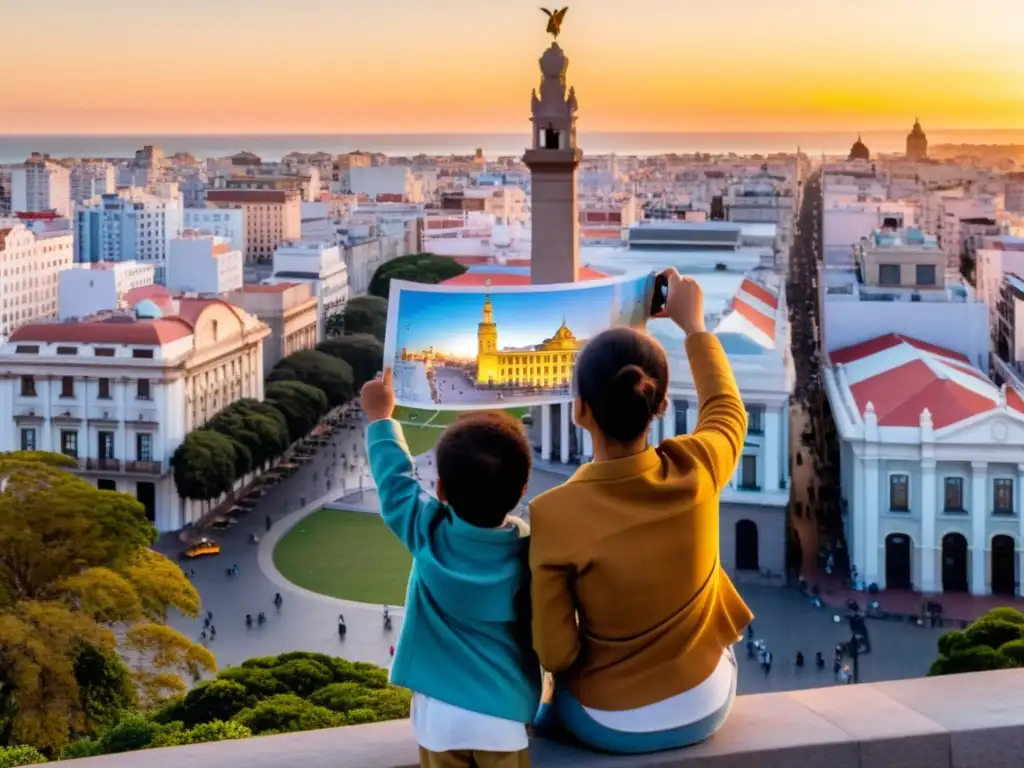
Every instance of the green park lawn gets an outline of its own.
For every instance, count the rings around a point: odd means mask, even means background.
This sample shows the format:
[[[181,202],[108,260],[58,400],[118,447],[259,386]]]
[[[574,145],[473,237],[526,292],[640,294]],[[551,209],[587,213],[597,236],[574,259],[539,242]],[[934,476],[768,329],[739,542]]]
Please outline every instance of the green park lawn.
[[[411,556],[376,514],[326,509],[321,509],[302,520],[286,533],[273,551],[274,564],[283,576],[300,587],[337,598],[377,604],[403,605],[411,564]]]
[[[399,405],[395,410],[394,418],[402,424],[405,437],[411,452],[414,456],[428,452],[433,449],[444,428],[454,422],[463,412],[459,411],[436,411],[408,408]],[[529,408],[519,408],[506,409],[520,418],[529,412]]]

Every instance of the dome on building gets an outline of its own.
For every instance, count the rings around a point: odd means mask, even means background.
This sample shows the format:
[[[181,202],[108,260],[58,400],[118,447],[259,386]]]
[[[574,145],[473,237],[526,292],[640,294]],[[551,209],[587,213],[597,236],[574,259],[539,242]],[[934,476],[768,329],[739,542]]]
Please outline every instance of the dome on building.
[[[927,138],[920,124],[919,120],[915,119],[915,123],[911,131],[906,138],[906,155],[908,159],[916,161],[924,160],[927,156],[928,144]]]
[[[870,152],[866,145],[863,142],[859,134],[858,138],[851,148],[849,155],[849,161],[857,160],[870,161]]]
[[[153,301],[146,299],[139,302],[134,309],[135,314],[138,319],[159,319],[163,317],[163,312]]]

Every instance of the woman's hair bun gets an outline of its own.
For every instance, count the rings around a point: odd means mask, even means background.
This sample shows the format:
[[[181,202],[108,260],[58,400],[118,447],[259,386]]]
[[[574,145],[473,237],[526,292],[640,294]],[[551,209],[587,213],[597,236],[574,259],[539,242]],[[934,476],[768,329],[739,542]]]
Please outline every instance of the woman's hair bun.
[[[639,365],[631,364],[623,367],[613,376],[612,387],[620,397],[627,397],[631,395],[638,401],[643,401],[650,411],[657,388],[655,380],[646,373]]]

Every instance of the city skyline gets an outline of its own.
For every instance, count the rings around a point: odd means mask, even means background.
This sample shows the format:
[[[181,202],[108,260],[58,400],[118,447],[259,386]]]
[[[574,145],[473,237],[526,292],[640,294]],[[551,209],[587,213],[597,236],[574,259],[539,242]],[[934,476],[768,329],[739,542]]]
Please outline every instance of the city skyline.
[[[503,3],[482,11],[471,0],[443,0],[428,7],[398,0],[384,13],[372,6],[323,0],[296,0],[288,4],[257,0],[244,5],[181,0],[169,15],[162,6],[118,0],[84,4],[67,0],[43,0],[6,10],[7,23],[19,32],[8,41],[10,60],[33,60],[33,78],[15,78],[6,91],[4,134],[110,133],[310,133],[497,132],[527,130],[529,92],[538,82],[536,60],[549,41],[535,2]],[[740,131],[754,124],[764,131],[903,130],[918,116],[927,129],[1024,129],[1024,60],[1006,53],[1024,45],[1024,6],[1014,0],[977,0],[969,15],[922,7],[918,0],[868,0],[852,9],[838,0],[795,0],[783,7],[742,0],[728,5],[691,7],[665,0],[637,0],[627,13],[612,0],[595,0],[570,8],[560,40],[570,59],[569,79],[581,96],[581,131]],[[100,13],[120,56],[100,55],[82,28],[94,23]],[[318,31],[345,28],[344,46],[319,48],[313,44]],[[76,87],[40,88],[40,83],[69,81]]]

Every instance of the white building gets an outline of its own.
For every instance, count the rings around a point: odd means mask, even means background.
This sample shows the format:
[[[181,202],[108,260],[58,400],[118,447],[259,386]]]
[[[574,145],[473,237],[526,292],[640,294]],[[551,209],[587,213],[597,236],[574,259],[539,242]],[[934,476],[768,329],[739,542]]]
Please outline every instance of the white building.
[[[300,242],[283,243],[274,253],[272,277],[265,282],[272,285],[283,282],[310,284],[313,295],[318,298],[319,330],[322,339],[326,334],[329,319],[334,315],[342,313],[349,297],[348,271],[339,246],[322,243]]]
[[[246,238],[245,215],[244,211],[239,209],[225,209],[191,208],[186,207],[183,211],[182,230],[194,230],[202,233],[215,235],[226,238],[230,241],[232,249],[246,252]]]
[[[227,238],[186,230],[181,237],[171,240],[166,270],[166,287],[174,293],[194,293],[206,295],[218,295],[236,291],[242,287],[244,280],[244,257],[241,251],[233,248],[231,243]]]
[[[160,532],[175,530],[198,520],[207,509],[205,504],[181,499],[168,461],[186,436],[238,398],[263,399],[262,343],[270,330],[252,316],[221,300],[180,299],[173,315],[163,316],[152,302],[142,302],[133,313],[110,313],[72,322],[33,323],[18,328],[0,348],[0,365],[7,374],[0,383],[0,451],[37,450],[60,452],[77,460],[79,473],[102,489],[122,491],[137,497]]]
[[[982,247],[977,250],[975,265],[975,281],[978,297],[988,309],[988,325],[994,329],[998,320],[997,310],[1004,283],[1004,276],[1009,273],[1024,275],[1024,238],[1003,236],[984,239]]]
[[[11,212],[15,214],[53,211],[63,217],[69,216],[71,211],[70,176],[68,169],[34,152],[25,163],[12,169],[11,174]]]
[[[25,323],[36,320],[56,317],[58,312],[58,275],[73,263],[73,236],[68,232],[34,233],[14,220],[0,220],[0,263],[3,267],[0,282],[0,337],[7,338],[13,330]]]
[[[114,166],[110,163],[101,161],[89,161],[76,164],[70,168],[70,196],[73,203],[82,204],[97,196],[114,193],[116,189],[116,174]]]
[[[831,352],[824,382],[841,445],[841,477],[847,542],[852,562],[864,584],[934,593],[943,591],[1014,595],[1024,561],[1024,462],[1024,402],[1015,391],[997,388],[969,357],[957,351],[905,335],[891,333]]]
[[[75,261],[81,263],[136,261],[154,264],[157,282],[163,283],[170,240],[180,235],[182,227],[182,202],[180,197],[158,197],[133,188],[102,196],[78,208],[75,214]]]
[[[424,200],[422,179],[418,179],[411,169],[406,166],[387,166],[353,167],[348,170],[348,188],[352,193],[366,196],[372,201],[393,199],[394,202],[409,202],[418,203]]]
[[[764,164],[759,172],[737,184],[731,186],[725,202],[727,219],[732,222],[745,223],[769,223],[777,226],[777,241],[774,245],[778,252],[782,265],[787,262],[792,239],[797,201],[792,190],[784,183],[786,178],[774,175],[768,170],[768,165]]]
[[[749,430],[739,467],[721,497],[722,560],[730,571],[770,572],[775,578],[785,573],[786,513],[789,501],[789,398],[794,386],[794,370],[789,345],[789,324],[784,285],[775,271],[763,268],[749,269],[742,255],[734,265],[722,251],[651,248],[637,250],[620,247],[583,247],[580,252],[580,263],[607,273],[658,270],[671,266],[698,279],[705,294],[706,325],[722,340],[748,410]],[[668,320],[653,320],[648,327],[670,355],[670,405],[660,423],[656,424],[652,440],[691,432],[696,424],[698,403],[682,335]],[[590,458],[593,448],[586,433],[573,427],[569,407],[552,406],[541,410],[542,458],[555,456],[568,462],[573,454]]]
[[[819,301],[822,346],[827,353],[891,333],[898,333],[929,343],[956,350],[981,370],[988,371],[990,348],[988,314],[985,304],[978,300],[971,286],[958,276],[947,275],[944,270],[945,255],[934,239],[923,235],[917,230],[882,230],[874,233],[853,250],[853,262],[845,267],[822,267],[819,279]]]
[[[100,312],[127,308],[125,297],[131,289],[154,284],[155,267],[151,264],[143,264],[132,261],[119,262],[101,262],[89,264],[76,264],[59,272],[58,289],[58,299],[59,319],[65,320],[90,316]]]

